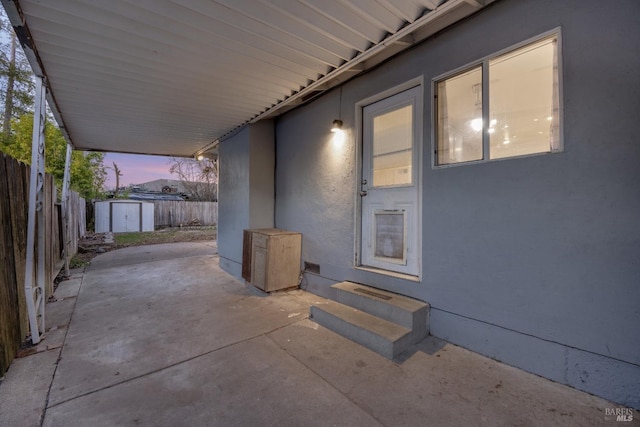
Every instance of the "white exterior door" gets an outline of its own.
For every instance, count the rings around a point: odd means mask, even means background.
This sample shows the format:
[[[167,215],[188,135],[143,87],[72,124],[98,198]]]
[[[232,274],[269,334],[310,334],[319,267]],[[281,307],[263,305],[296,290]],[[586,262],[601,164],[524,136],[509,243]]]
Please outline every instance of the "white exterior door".
[[[420,274],[420,259],[421,255],[419,190],[420,152],[419,147],[421,131],[421,86],[402,92],[363,107],[362,116],[363,133],[361,199],[361,265],[417,276]]]
[[[111,222],[112,220],[112,232],[116,233],[119,232],[137,232],[141,231],[141,203],[112,203]]]

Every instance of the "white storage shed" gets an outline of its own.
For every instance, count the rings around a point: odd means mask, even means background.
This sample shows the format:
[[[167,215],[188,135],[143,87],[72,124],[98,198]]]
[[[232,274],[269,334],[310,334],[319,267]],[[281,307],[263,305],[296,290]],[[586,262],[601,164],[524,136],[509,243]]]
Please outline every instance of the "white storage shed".
[[[95,202],[95,230],[97,233],[108,232],[118,233],[127,232],[154,231],[154,204],[150,202],[137,201],[131,200],[113,200],[109,201]]]

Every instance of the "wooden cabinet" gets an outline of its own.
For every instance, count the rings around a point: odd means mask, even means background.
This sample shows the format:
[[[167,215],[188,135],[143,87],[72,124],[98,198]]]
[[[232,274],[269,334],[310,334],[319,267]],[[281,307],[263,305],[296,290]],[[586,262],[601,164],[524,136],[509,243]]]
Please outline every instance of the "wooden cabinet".
[[[298,286],[300,272],[301,246],[302,235],[300,233],[276,229],[254,229],[252,230],[244,230],[243,243],[243,257],[242,274],[243,278],[255,286],[267,292],[294,287]]]

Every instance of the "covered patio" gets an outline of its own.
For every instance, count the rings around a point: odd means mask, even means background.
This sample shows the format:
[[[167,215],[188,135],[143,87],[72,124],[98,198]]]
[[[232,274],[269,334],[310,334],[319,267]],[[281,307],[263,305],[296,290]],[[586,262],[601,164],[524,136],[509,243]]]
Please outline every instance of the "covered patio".
[[[275,195],[272,143],[274,119],[313,100],[440,31],[489,5],[495,0],[407,0],[392,2],[384,0],[367,5],[352,1],[269,2],[255,1],[159,1],[143,3],[121,0],[102,5],[89,1],[62,1],[2,0],[2,4],[33,72],[36,88],[32,150],[27,247],[27,272],[25,281],[31,340],[36,345],[45,331],[44,282],[35,253],[44,250],[36,237],[43,234],[40,205],[46,196],[40,181],[44,173],[46,111],[50,111],[68,143],[61,201],[63,218],[66,214],[72,150],[159,155],[213,160],[220,179],[223,173],[218,167],[219,144],[262,124],[267,138],[258,143],[265,150],[251,166],[252,175],[257,167],[266,176],[255,179],[249,190],[253,199],[260,191],[260,201],[247,208],[236,204],[245,197],[229,185],[221,203],[234,209],[233,218],[250,217],[240,225],[228,222],[222,226],[221,242],[233,251],[243,228],[274,227],[273,207]],[[225,172],[245,176],[245,166],[229,160]],[[65,274],[68,270],[69,247],[65,247]]]
[[[66,426],[146,425],[150,426],[343,425],[353,426],[448,425],[600,425],[606,420],[605,409],[615,407],[610,402],[502,364],[430,336],[393,362],[308,320],[309,305],[322,303],[324,299],[300,289],[267,295],[220,270],[215,241],[132,247],[99,255],[86,270],[72,270],[72,279],[61,283],[52,302],[47,307],[53,328],[41,343],[37,353],[15,360],[0,389],[0,412],[3,426],[41,426]]]

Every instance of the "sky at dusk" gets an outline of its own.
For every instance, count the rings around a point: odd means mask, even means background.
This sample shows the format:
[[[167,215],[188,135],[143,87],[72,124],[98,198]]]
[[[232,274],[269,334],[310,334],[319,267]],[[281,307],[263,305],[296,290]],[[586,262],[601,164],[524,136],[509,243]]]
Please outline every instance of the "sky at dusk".
[[[138,184],[158,179],[177,179],[176,175],[170,175],[169,170],[171,161],[171,157],[143,155],[137,155],[117,153],[106,153],[103,164],[107,168],[107,179],[105,183],[105,188],[112,191],[115,187],[115,175],[113,169],[113,162],[115,162],[121,171],[120,186],[126,186],[130,184]]]

